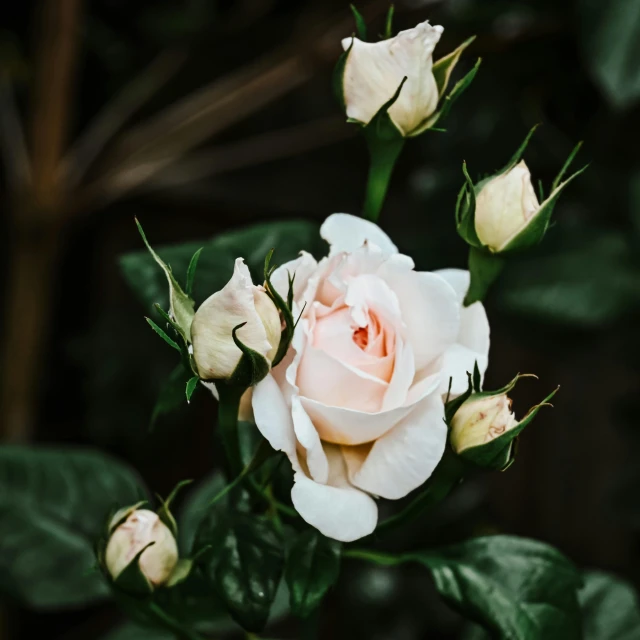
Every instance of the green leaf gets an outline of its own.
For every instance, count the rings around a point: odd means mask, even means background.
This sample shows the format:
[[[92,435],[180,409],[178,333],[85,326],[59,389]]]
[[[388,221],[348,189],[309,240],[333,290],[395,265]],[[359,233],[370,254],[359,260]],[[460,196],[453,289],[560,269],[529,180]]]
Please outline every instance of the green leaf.
[[[158,395],[158,398],[154,407],[149,426],[153,427],[159,418],[177,410],[184,405],[185,393],[185,387],[189,380],[189,372],[186,371],[181,363],[171,373],[169,377],[162,386]]]
[[[146,497],[140,481],[132,470],[108,456],[88,450],[5,446],[0,449],[0,588],[34,608],[78,607],[104,599],[109,593],[106,583],[96,565],[94,544],[102,534],[105,521],[110,511],[135,503]]]
[[[367,28],[366,23],[363,17],[359,12],[355,6],[351,3],[350,8],[354,17],[357,32],[359,39],[363,41],[367,41]]]
[[[214,472],[198,484],[187,496],[179,517],[179,541],[182,555],[188,555],[192,553],[197,530],[201,522],[210,512],[209,506],[214,497],[218,495],[224,488],[226,483],[224,476],[219,472]],[[226,503],[222,502],[219,507],[224,508]]]
[[[199,380],[199,376],[194,376],[187,381],[186,386],[186,396],[187,402],[190,402],[192,396],[198,384]]]
[[[232,617],[246,630],[259,632],[265,625],[281,579],[284,562],[284,544],[271,521],[265,518],[237,512],[222,514],[216,509],[212,516],[203,521],[198,532],[195,548],[210,546],[211,550],[204,555],[202,564],[205,575],[216,588],[220,596],[226,604]]]
[[[505,262],[503,258],[484,249],[480,249],[475,247],[470,247],[469,256],[470,285],[464,300],[464,306],[469,306],[478,301],[483,301],[486,297],[491,286],[501,273]]]
[[[605,2],[598,0],[579,0],[578,7],[583,54],[594,78],[610,102],[617,108],[628,108],[640,98],[640,67],[637,62],[640,51],[640,4],[626,0],[609,0]]]
[[[495,298],[502,311],[510,315],[571,328],[593,329],[611,324],[640,308],[640,270],[634,260],[634,250],[624,233],[597,228],[587,232],[581,227],[555,229],[543,246],[546,253],[535,253],[510,262],[497,284]]]
[[[438,591],[450,606],[467,618],[481,624],[494,638],[505,640],[582,640],[581,619],[576,592],[581,585],[581,576],[574,566],[560,552],[545,544],[532,540],[501,535],[473,538],[465,542],[438,550],[413,553],[396,556],[361,550],[346,551],[344,555],[386,565],[414,562],[421,564],[430,571]]]
[[[130,622],[117,628],[106,635],[102,636],[100,640],[175,640],[175,635],[171,632],[163,629],[146,627]]]
[[[320,237],[318,223],[294,220],[258,224],[220,234],[204,244],[198,262],[198,275],[193,284],[193,297],[199,304],[227,283],[236,258],[242,256],[257,283],[261,280],[265,256],[271,248],[276,248],[279,261],[283,263],[295,259],[301,250],[305,250],[317,256],[324,255],[326,246]],[[137,251],[120,257],[120,266],[126,281],[147,309],[151,309],[154,303],[158,303],[166,309],[170,303],[164,276],[157,268],[153,257],[146,251]],[[157,248],[158,254],[164,261],[171,264],[173,274],[180,279],[187,277],[188,266],[195,252],[203,245],[200,241]]]
[[[583,640],[640,640],[640,605],[637,594],[633,587],[626,582],[611,575],[601,572],[586,572],[584,576],[584,585],[578,595],[583,617]]]
[[[151,247],[138,220],[136,218],[136,224],[143,240],[147,248],[153,259],[162,269],[169,285],[169,300],[172,315],[176,323],[185,342],[190,341],[190,329],[194,314],[194,302],[182,289],[175,278],[170,268]]]
[[[298,535],[289,553],[285,573],[285,578],[289,588],[291,609],[293,614],[304,618],[312,613],[320,604],[328,589],[337,582],[340,569],[341,543],[325,537],[316,530],[307,530]]]

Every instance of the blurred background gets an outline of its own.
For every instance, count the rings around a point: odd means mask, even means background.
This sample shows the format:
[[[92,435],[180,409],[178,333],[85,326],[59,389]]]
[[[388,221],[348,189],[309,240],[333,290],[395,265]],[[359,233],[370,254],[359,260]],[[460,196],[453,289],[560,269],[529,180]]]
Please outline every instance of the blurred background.
[[[211,440],[216,404],[206,392],[173,412],[155,403],[176,362],[143,320],[153,302],[162,302],[162,277],[144,258],[133,218],[137,215],[154,247],[187,242],[195,249],[226,231],[203,255],[199,301],[228,279],[239,238],[254,244],[248,262],[257,265],[272,245],[280,263],[304,247],[322,254],[316,227],[330,212],[359,212],[367,169],[366,145],[343,116],[331,90],[331,72],[340,52],[340,39],[355,31],[345,0],[44,0],[4,4],[0,25],[0,140],[3,163],[0,225],[2,373],[0,424],[2,442],[87,445],[106,451],[135,467],[153,490],[166,495],[180,478],[204,478],[217,463]],[[590,162],[589,170],[569,187],[556,208],[555,224],[539,248],[509,265],[487,301],[493,339],[486,388],[501,386],[519,372],[535,372],[540,380],[524,380],[514,394],[518,416],[560,384],[553,409],[545,409],[521,440],[516,464],[505,473],[483,476],[461,487],[434,517],[396,535],[389,547],[447,543],[474,534],[498,531],[537,538],[556,545],[580,566],[613,572],[639,587],[640,467],[640,154],[640,2],[636,0],[408,0],[396,2],[396,28],[407,28],[427,19],[446,28],[435,57],[448,53],[473,33],[478,36],[456,73],[460,76],[481,56],[481,71],[448,117],[445,133],[427,133],[405,146],[379,223],[420,268],[465,267],[466,247],[454,231],[454,207],[465,159],[474,179],[502,167],[534,124],[542,123],[525,156],[534,177],[548,186],[577,141],[585,140],[576,167]],[[343,579],[322,609],[316,638],[455,639],[466,633],[460,619],[437,600],[426,575],[418,569],[370,568],[345,564]],[[2,640],[44,635],[51,640],[147,638],[118,626],[122,619],[114,605],[99,602],[58,611],[29,607],[3,583]],[[360,0],[372,34],[381,32],[388,2]],[[300,638],[297,623],[283,619],[269,633],[275,637]],[[287,224],[268,230],[246,228],[275,219]]]

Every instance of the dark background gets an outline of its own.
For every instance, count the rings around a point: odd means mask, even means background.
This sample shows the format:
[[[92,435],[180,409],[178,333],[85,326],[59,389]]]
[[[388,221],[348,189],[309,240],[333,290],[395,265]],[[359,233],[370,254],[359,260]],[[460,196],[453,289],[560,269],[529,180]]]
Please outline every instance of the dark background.
[[[124,281],[117,259],[142,246],[132,218],[138,216],[154,246],[209,237],[232,228],[277,219],[322,220],[333,211],[359,212],[367,169],[366,149],[354,126],[347,125],[331,92],[331,74],[343,38],[354,30],[347,2],[337,0],[129,1],[45,0],[4,5],[0,36],[3,196],[0,238],[3,296],[2,436],[5,442],[76,443],[103,448],[135,466],[154,490],[166,494],[178,479],[203,477],[217,461],[210,443],[215,404],[208,394],[197,394],[189,407],[160,419],[151,433],[149,416],[174,361],[143,321],[146,311]],[[400,534],[391,544],[399,548],[452,541],[473,533],[500,531],[537,538],[556,545],[582,567],[609,570],[640,586],[637,527],[640,523],[639,407],[640,233],[640,2],[636,0],[440,0],[396,2],[396,28],[407,28],[427,18],[446,29],[435,55],[440,58],[473,33],[479,37],[463,58],[459,75],[481,56],[481,70],[446,122],[447,133],[428,133],[406,144],[379,224],[422,269],[465,266],[466,248],[455,232],[453,210],[465,159],[474,178],[502,167],[534,123],[542,123],[525,156],[534,176],[548,186],[577,141],[585,140],[576,167],[590,162],[589,170],[567,189],[556,210],[555,224],[539,248],[509,265],[486,301],[493,334],[487,388],[501,386],[519,372],[535,372],[540,380],[523,381],[514,396],[518,416],[560,384],[560,392],[521,439],[517,463],[505,473],[485,476],[461,488],[432,519]],[[460,620],[438,603],[421,571],[348,567],[321,614],[319,638],[459,638]],[[51,640],[97,638],[118,622],[119,614],[110,605],[85,611],[34,614],[10,598],[3,609],[4,639],[44,635]],[[370,33],[381,31],[386,2],[363,2],[359,6],[372,25]],[[284,622],[272,634],[298,638],[296,624]],[[31,178],[25,178],[24,149],[31,159]]]

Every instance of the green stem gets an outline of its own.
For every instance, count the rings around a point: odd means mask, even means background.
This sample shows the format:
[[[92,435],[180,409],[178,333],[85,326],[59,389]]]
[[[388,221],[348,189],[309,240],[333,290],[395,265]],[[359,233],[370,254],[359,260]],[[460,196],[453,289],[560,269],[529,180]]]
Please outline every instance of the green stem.
[[[240,400],[245,390],[237,387],[228,385],[223,382],[217,385],[219,395],[218,416],[218,426],[225,451],[229,473],[229,477],[234,477],[238,476],[243,472],[243,468],[238,435],[238,415]]]
[[[165,612],[160,606],[153,602],[149,603],[149,610],[163,626],[176,635],[179,640],[204,640],[203,636],[196,632],[184,626],[177,620]]]
[[[440,503],[459,482],[463,476],[465,468],[464,462],[450,450],[447,450],[431,478],[427,482],[423,491],[399,513],[381,522],[375,530],[375,535],[393,529],[406,522],[414,519],[430,508]]]
[[[394,167],[404,145],[404,138],[398,138],[384,143],[370,142],[369,146],[370,158],[370,164],[363,211],[363,217],[376,223],[385,200]]]

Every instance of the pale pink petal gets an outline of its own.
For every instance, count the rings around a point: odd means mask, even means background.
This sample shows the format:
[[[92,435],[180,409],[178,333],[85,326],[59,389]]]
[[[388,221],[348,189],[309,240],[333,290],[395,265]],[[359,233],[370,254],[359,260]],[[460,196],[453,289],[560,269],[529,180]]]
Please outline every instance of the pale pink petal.
[[[371,534],[377,525],[377,507],[375,501],[368,495],[350,485],[347,478],[345,464],[338,447],[327,446],[327,451],[330,467],[330,485],[314,482],[301,472],[295,474],[291,497],[294,506],[303,519],[326,536],[344,542],[350,542]]]
[[[349,478],[353,485],[374,495],[389,499],[399,499],[423,484],[430,476],[442,457],[447,442],[447,429],[444,419],[444,406],[440,395],[436,393],[426,398],[415,407],[412,412],[386,434],[374,442],[369,451],[363,451],[361,447],[342,447],[349,471]]]
[[[460,329],[460,308],[455,291],[443,278],[436,274],[427,272],[409,272],[403,271],[390,264],[385,264],[379,271],[395,293],[399,301],[406,330],[405,334],[407,341],[413,350],[416,370],[421,370],[443,354],[450,345],[454,344]]]
[[[273,449],[285,452],[291,459],[296,457],[296,441],[291,411],[278,384],[271,373],[253,388],[252,404],[256,425],[262,434],[266,438]]]
[[[317,401],[324,404],[353,409],[359,411],[374,412],[380,409],[388,383],[336,359],[320,349],[307,345],[302,354],[297,373],[296,383],[300,391],[300,395]],[[325,434],[321,431],[322,437],[326,439]]]
[[[324,442],[348,445],[357,445],[373,441],[385,434],[409,414],[415,405],[428,395],[432,394],[439,386],[440,380],[439,375],[431,376],[412,387],[410,391],[405,405],[387,410],[371,413],[354,410],[338,406],[330,406],[305,397],[301,397],[302,404]]]
[[[393,254],[398,252],[397,248],[383,231],[374,223],[353,215],[342,213],[337,213],[329,216],[322,225],[320,231],[320,236],[330,244],[330,256],[343,252],[353,252],[360,248],[367,241],[377,246],[386,254]]]
[[[409,391],[414,381],[415,373],[415,369],[413,352],[411,348],[406,346],[398,336],[396,342],[395,362],[393,374],[384,397],[382,408],[385,410],[392,409],[407,404]]]
[[[329,475],[329,468],[327,458],[323,449],[323,446],[317,431],[300,402],[300,398],[296,395],[292,397],[292,414],[295,434],[297,439],[300,444],[306,451],[306,461],[309,472],[312,478],[317,482],[326,483]]]

